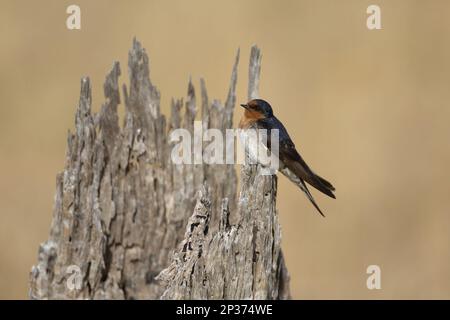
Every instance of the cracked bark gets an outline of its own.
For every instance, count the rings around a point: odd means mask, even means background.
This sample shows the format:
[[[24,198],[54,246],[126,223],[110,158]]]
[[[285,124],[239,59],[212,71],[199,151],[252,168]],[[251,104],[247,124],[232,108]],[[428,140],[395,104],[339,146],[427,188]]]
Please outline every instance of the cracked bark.
[[[125,107],[124,124],[119,126],[118,108],[121,103],[119,80],[121,70],[118,61],[114,64],[104,83],[105,100],[98,115],[91,112],[91,86],[88,78],[82,78],[79,104],[75,119],[75,131],[68,134],[68,146],[64,171],[57,175],[54,211],[48,240],[40,245],[37,264],[31,270],[29,295],[33,299],[180,299],[188,298],[207,299],[283,299],[289,297],[288,277],[280,247],[281,234],[275,207],[277,177],[258,175],[258,166],[243,166],[241,174],[241,191],[237,198],[237,178],[234,165],[175,165],[170,160],[170,154],[175,142],[169,140],[171,130],[182,127],[193,134],[197,108],[196,92],[193,83],[189,81],[186,103],[181,99],[172,99],[171,116],[168,121],[160,112],[160,93],[150,80],[148,56],[138,41],[134,40],[129,55],[128,67],[130,83],[129,89],[123,84],[122,96]],[[203,128],[216,128],[222,131],[231,128],[236,96],[238,53],[232,71],[230,86],[224,106],[217,100],[209,101],[204,79],[200,80]],[[249,78],[249,96],[257,97],[260,68],[260,52],[255,46],[251,52]],[[236,216],[236,224],[231,225],[229,221],[230,211]],[[79,273],[69,273],[70,265],[79,268]],[[78,282],[74,289],[68,284]]]

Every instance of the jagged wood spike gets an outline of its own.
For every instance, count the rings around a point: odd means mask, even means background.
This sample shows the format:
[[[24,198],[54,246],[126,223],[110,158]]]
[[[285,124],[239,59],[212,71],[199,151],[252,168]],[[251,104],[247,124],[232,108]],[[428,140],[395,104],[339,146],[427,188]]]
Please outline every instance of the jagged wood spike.
[[[227,98],[225,103],[225,107],[224,128],[231,128],[233,124],[232,125],[233,116],[233,112],[235,108],[236,100],[236,91],[238,72],[237,70],[238,68],[240,53],[240,49],[238,49],[232,71],[228,93]]]
[[[202,101],[201,113],[202,111],[202,121],[203,129],[205,130],[210,127],[209,124],[209,107],[210,109],[208,97],[205,80],[202,77],[200,80],[201,93]]]
[[[261,68],[261,61],[262,57],[260,49],[255,45],[251,49],[250,59],[249,66],[249,71],[248,94],[248,100],[259,98],[259,83]]]

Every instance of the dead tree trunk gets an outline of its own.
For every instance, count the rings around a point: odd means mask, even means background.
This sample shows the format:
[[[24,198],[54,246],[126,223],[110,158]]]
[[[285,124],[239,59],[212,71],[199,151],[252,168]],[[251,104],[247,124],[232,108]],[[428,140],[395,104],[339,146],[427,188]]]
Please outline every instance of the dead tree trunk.
[[[276,188],[276,177],[258,175],[258,166],[244,166],[242,170],[242,186],[238,199],[236,173],[233,165],[176,165],[169,159],[174,143],[168,139],[171,130],[182,127],[193,133],[198,104],[193,84],[189,82],[187,100],[172,100],[172,112],[169,122],[160,112],[160,93],[150,81],[148,58],[140,43],[135,40],[129,54],[128,66],[131,88],[123,87],[125,117],[123,128],[119,126],[118,107],[121,102],[118,79],[121,73],[119,63],[115,63],[104,84],[105,101],[99,114],[91,114],[91,86],[88,78],[82,78],[80,100],[75,120],[75,133],[69,133],[65,169],[57,178],[54,212],[49,239],[40,246],[37,265],[33,266],[30,277],[30,297],[34,299],[71,299],[75,298],[114,299],[182,299],[186,298],[205,299],[283,299],[289,297],[288,278],[280,247],[280,229],[275,208]],[[205,82],[201,79],[201,104],[203,128],[231,129],[236,96],[238,52],[232,73],[230,86],[225,104],[215,100],[211,103],[207,95]],[[249,97],[257,97],[260,66],[260,51],[254,46],[250,59],[249,84]],[[235,212],[237,223],[230,226],[229,213]]]

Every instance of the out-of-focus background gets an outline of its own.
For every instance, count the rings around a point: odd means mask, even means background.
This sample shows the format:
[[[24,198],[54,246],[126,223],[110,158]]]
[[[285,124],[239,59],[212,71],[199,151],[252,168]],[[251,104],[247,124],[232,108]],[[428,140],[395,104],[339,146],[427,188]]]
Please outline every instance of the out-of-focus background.
[[[312,191],[327,217],[322,219],[300,191],[283,177],[279,179],[278,206],[281,219],[284,248],[294,299],[337,298],[419,298],[450,298],[450,79],[450,1],[375,1],[381,8],[382,30],[368,31],[366,9],[374,1],[299,1],[197,1],[55,1],[32,1],[2,0],[0,14],[0,298],[27,298],[28,274],[37,257],[38,244],[47,239],[51,220],[56,173],[63,170],[67,130],[73,127],[81,76],[88,75],[92,78],[94,111],[103,101],[103,81],[114,60],[120,60],[123,69],[122,81],[126,81],[127,55],[134,35],[142,42],[150,57],[152,81],[162,92],[162,110],[167,114],[171,97],[185,97],[189,75],[198,86],[199,77],[205,77],[210,96],[225,99],[232,65],[237,48],[241,48],[238,89],[238,102],[246,101],[248,57],[251,44],[259,44],[263,54],[260,94],[269,101],[290,132],[301,153],[314,170],[334,183],[337,188],[337,201]],[[81,31],[68,31],[65,25],[67,6],[75,3],[81,7]],[[366,268],[372,264],[381,266],[381,290],[368,290]]]

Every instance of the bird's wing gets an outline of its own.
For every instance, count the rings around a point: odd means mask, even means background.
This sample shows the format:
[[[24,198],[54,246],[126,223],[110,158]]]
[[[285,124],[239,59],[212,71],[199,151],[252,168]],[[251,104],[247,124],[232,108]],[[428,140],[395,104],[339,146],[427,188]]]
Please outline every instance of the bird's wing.
[[[335,189],[332,184],[312,171],[297,151],[286,129],[280,121],[275,117],[271,117],[271,118],[258,121],[258,128],[270,130],[278,129],[279,141],[279,148],[278,153],[280,161],[287,167],[300,179],[308,183],[321,192],[332,198],[336,198],[333,192]],[[268,133],[266,145],[269,150],[272,150],[271,134]]]
[[[315,174],[309,167],[297,151],[287,131],[281,122],[276,117],[272,117],[258,122],[258,127],[264,129],[272,130],[277,128],[279,131],[279,160],[287,167],[300,179],[305,181],[312,186],[323,193],[335,199],[333,192],[335,189],[330,182]],[[272,149],[271,134],[268,133],[266,145],[271,151]]]
[[[333,186],[329,182],[315,174],[308,166],[297,151],[292,141],[289,138],[288,140],[280,141],[279,152],[280,160],[293,172],[301,179],[305,181],[312,186],[323,193],[333,198],[336,198],[332,191],[335,190]]]

